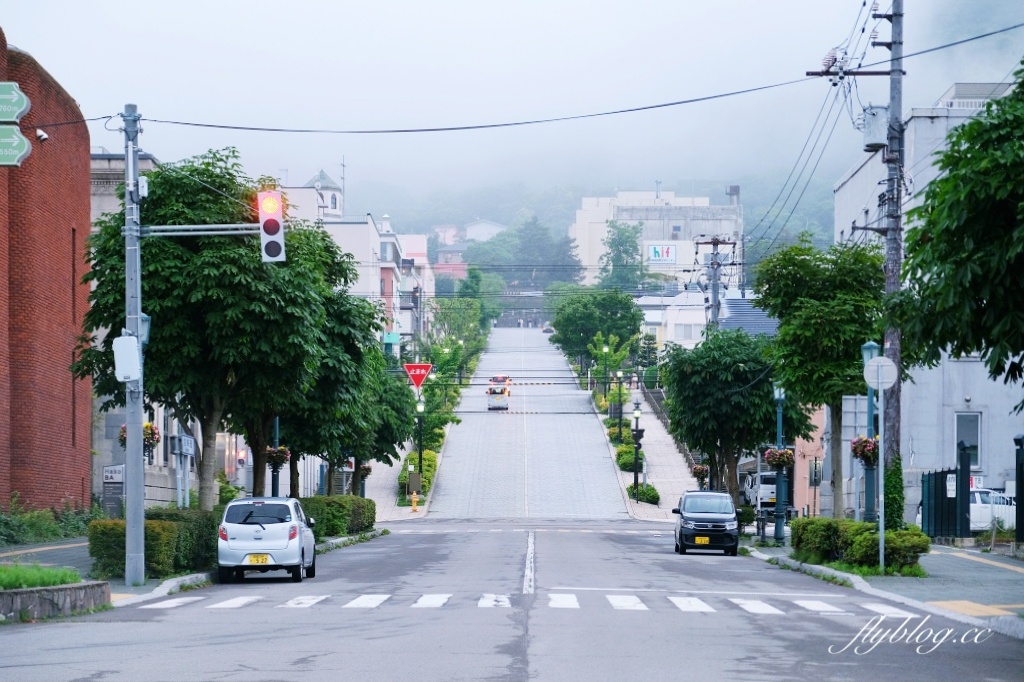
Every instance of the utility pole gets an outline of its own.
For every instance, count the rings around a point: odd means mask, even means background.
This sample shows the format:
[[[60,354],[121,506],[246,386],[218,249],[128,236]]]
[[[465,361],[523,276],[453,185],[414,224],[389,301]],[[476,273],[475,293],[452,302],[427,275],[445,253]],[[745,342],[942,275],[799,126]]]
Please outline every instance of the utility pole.
[[[885,234],[885,252],[884,267],[886,296],[893,294],[901,290],[902,238],[902,176],[905,156],[902,114],[903,45],[904,0],[893,0],[890,14],[872,13],[872,18],[889,20],[891,27],[890,42],[872,41],[872,45],[890,49],[890,67],[888,71],[846,70],[846,61],[837,61],[833,53],[827,56],[821,71],[808,71],[805,75],[829,77],[835,87],[845,76],[890,76],[890,92],[886,146],[883,160],[888,169],[885,192],[882,196],[883,224],[879,227],[853,225],[854,230],[862,229]],[[898,379],[890,388],[885,390],[883,419],[886,438],[886,452],[882,452],[882,462],[879,475],[884,477],[884,465],[891,461],[901,441],[901,383]],[[891,327],[885,330],[883,355],[893,361],[897,368],[901,367],[901,334],[899,329]]]
[[[145,584],[144,535],[144,475],[142,419],[143,380],[141,372],[138,379],[126,382],[125,513],[126,528],[125,543],[125,580],[127,585],[136,586]],[[138,140],[140,115],[135,104],[126,104],[123,115],[125,140],[125,221],[124,232],[126,255],[126,328],[123,335],[137,338],[141,368],[142,366],[142,345],[140,335],[141,291],[140,243],[141,227],[139,219]]]
[[[704,244],[712,244],[711,280],[710,327],[717,327],[719,321],[720,305],[719,291],[721,262],[719,257],[720,255],[718,248],[721,245],[730,245],[735,246],[736,242],[727,241],[723,240],[718,237],[714,237],[710,240],[705,242],[695,241],[696,246]]]

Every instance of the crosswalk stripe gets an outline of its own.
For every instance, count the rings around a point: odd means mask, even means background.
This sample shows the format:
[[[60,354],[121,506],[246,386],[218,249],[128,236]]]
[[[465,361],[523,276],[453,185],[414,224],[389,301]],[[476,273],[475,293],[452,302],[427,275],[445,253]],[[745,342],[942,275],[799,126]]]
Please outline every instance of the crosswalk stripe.
[[[885,616],[902,617],[913,617],[913,614],[898,608],[886,604],[878,603],[865,603],[860,605],[867,609]]]
[[[716,610],[698,598],[692,597],[668,597],[668,599],[680,609],[685,612],[705,612],[710,613]]]
[[[309,596],[299,596],[277,606],[276,608],[308,608],[330,597],[330,595],[311,595]]]
[[[260,596],[252,596],[250,597],[238,597],[207,606],[206,609],[233,609],[243,607],[260,600],[264,598]]]
[[[784,612],[779,610],[760,600],[739,599],[731,598],[730,601],[736,604],[745,610],[751,613],[765,615],[784,615]]]
[[[551,608],[566,608],[579,609],[579,604],[575,594],[567,594],[553,593],[548,595],[549,597],[549,601],[548,606]]]
[[[423,594],[412,606],[412,608],[438,608],[445,605],[452,595],[450,594]]]
[[[606,598],[615,609],[626,610],[648,610],[646,605],[637,597],[632,595],[606,595]]]
[[[392,595],[378,594],[370,594],[366,595],[362,595],[345,604],[342,608],[364,608],[368,609],[377,607],[389,598]]]
[[[490,608],[494,607],[507,608],[511,608],[510,600],[508,595],[488,594],[483,594],[478,602],[478,607],[483,608]]]
[[[842,609],[821,601],[815,600],[794,600],[793,603],[805,609],[815,612],[822,613],[841,614],[843,613],[848,613]]]
[[[193,602],[205,599],[205,597],[182,597],[163,601],[153,604],[142,605],[140,608],[149,609],[167,609],[174,608]]]

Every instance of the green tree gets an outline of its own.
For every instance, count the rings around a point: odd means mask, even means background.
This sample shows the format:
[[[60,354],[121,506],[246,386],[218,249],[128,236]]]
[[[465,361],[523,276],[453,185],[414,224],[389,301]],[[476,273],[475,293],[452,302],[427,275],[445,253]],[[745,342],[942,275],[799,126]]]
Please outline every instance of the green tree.
[[[903,272],[907,286],[889,304],[890,321],[902,331],[903,351],[916,353],[920,361],[934,366],[944,351],[957,358],[979,352],[991,377],[1015,383],[1024,379],[1024,319],[1018,302],[1024,298],[1024,281],[1019,274],[1024,268],[1024,150],[1019,141],[1024,127],[1024,91],[1019,85],[1024,76],[1024,67],[1015,73],[1018,85],[1002,98],[989,103],[984,112],[949,133],[946,150],[938,156],[937,165],[941,175],[927,186],[922,204],[909,212]]]
[[[716,480],[724,482],[736,505],[740,503],[737,468],[740,455],[776,438],[776,406],[774,401],[772,366],[767,357],[770,342],[765,336],[751,337],[743,330],[718,330],[710,332],[703,342],[692,349],[672,347],[662,371],[671,431],[690,448],[704,453]],[[794,396],[784,403],[784,431],[788,438],[805,437],[813,430],[807,411]]]
[[[323,230],[292,224],[287,233],[287,263],[263,264],[255,236],[203,237],[146,237],[142,244],[142,309],[153,317],[150,338],[145,354],[145,402],[164,404],[183,426],[197,420],[201,431],[199,454],[200,506],[210,510],[217,498],[215,437],[227,416],[239,421],[259,411],[272,417],[259,424],[260,433],[245,432],[256,461],[256,475],[262,484],[265,444],[273,416],[313,385],[321,361],[328,310],[327,293],[345,289],[356,273],[350,257],[342,255]],[[243,175],[236,151],[229,148],[163,167],[149,174],[149,195],[140,206],[144,223],[155,225],[255,223],[255,192],[264,184]],[[113,372],[112,334],[104,331],[124,328],[124,209],[98,219],[87,253],[90,269],[83,278],[92,288],[73,373],[80,378],[91,377],[104,411],[124,405],[124,389]]]
[[[842,433],[842,399],[844,395],[859,395],[866,392],[861,347],[868,340],[882,338],[881,315],[884,292],[883,256],[878,247],[852,244],[833,245],[826,252],[816,249],[805,234],[797,245],[784,249],[764,259],[757,268],[756,299],[754,304],[779,320],[779,331],[769,352],[774,368],[774,375],[790,394],[811,405],[829,406],[831,438],[829,456],[832,470],[833,516],[842,519],[844,506],[842,440],[834,435]]]
[[[617,288],[629,291],[637,289],[644,278],[640,240],[643,228],[642,222],[634,225],[621,224],[613,220],[608,222],[608,231],[603,243],[606,250],[599,260],[600,266],[599,283],[602,288]]]
[[[549,338],[549,342],[558,346],[567,357],[574,358],[586,355],[593,359],[597,359],[588,352],[588,344],[599,332],[607,336],[614,335],[621,339],[631,339],[627,353],[636,353],[638,336],[644,318],[642,311],[631,296],[616,290],[602,290],[588,287],[568,296],[558,307],[553,324],[556,331]]]

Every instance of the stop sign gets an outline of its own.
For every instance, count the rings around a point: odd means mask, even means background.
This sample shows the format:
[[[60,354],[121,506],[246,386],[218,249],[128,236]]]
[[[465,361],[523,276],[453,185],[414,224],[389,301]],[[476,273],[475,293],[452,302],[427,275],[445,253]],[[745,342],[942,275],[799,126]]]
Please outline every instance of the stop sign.
[[[404,367],[410,379],[416,388],[419,389],[428,375],[432,368],[432,363],[406,363]]]

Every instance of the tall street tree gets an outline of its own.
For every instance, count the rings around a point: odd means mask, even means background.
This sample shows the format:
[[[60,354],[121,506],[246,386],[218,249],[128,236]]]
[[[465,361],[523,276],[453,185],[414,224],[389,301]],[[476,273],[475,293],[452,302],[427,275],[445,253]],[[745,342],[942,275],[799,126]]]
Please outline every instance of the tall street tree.
[[[981,114],[950,132],[947,149],[938,156],[937,165],[942,174],[925,189],[923,204],[909,212],[903,271],[907,287],[891,301],[891,319],[902,331],[904,348],[918,351],[921,361],[934,365],[945,351],[955,358],[979,352],[991,377],[1018,384],[1024,377],[1024,314],[1019,303],[1024,297],[1024,194],[1024,148],[1020,142],[1024,124],[1024,62],[1015,75],[1017,85],[1004,97],[989,103]]]
[[[558,346],[567,357],[575,359],[584,356],[595,359],[588,350],[588,344],[600,331],[605,336],[614,335],[620,339],[630,339],[628,353],[635,354],[638,349],[638,337],[644,317],[642,311],[631,296],[617,290],[602,290],[588,286],[568,295],[557,307],[553,324],[556,331],[549,336],[549,342]]]
[[[599,260],[600,266],[599,285],[604,288],[617,288],[629,291],[636,290],[645,279],[644,275],[640,242],[643,226],[641,222],[634,225],[622,223],[613,220],[608,222],[608,231],[603,243],[606,250]]]
[[[881,312],[884,293],[883,255],[878,247],[852,244],[833,245],[826,252],[815,248],[805,234],[798,244],[766,257],[757,268],[756,299],[754,304],[779,320],[778,333],[769,351],[774,375],[790,395],[798,396],[805,404],[829,406],[831,438],[829,454],[834,518],[842,518],[844,509],[842,439],[842,399],[844,395],[863,395],[867,389],[863,376],[862,346],[866,341],[882,339]]]
[[[776,406],[774,401],[772,365],[766,354],[770,343],[766,337],[751,337],[743,330],[714,330],[693,350],[675,346],[670,352],[662,372],[671,431],[691,449],[704,454],[716,480],[724,482],[735,503],[739,505],[738,464],[741,455],[776,439]],[[807,410],[795,394],[784,402],[784,431],[787,438],[808,437],[812,428]]]

